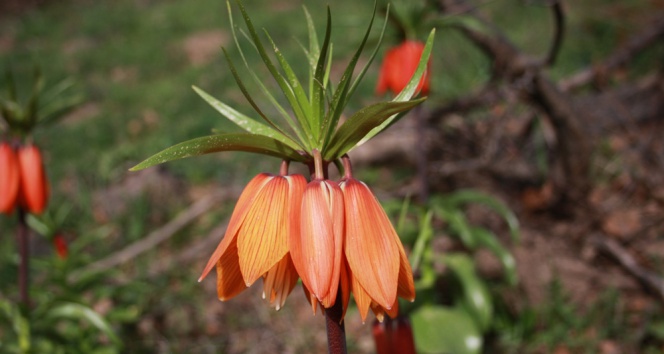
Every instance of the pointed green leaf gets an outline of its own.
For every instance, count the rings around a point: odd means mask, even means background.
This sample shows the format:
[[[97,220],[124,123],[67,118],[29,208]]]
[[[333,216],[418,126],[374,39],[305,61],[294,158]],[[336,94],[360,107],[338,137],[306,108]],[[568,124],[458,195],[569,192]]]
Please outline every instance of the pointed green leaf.
[[[269,71],[279,86],[292,108],[294,113],[305,132],[310,144],[315,142],[312,131],[313,130],[305,114],[301,109],[298,104],[292,89],[287,81],[279,72],[268,56],[264,47],[247,13],[241,0],[236,0],[252,40],[261,58]]]
[[[224,47],[222,49],[223,53],[238,87],[241,91],[245,98],[266,123],[268,123],[273,129],[283,133],[279,127],[266,115],[263,112],[253,99],[246,88],[243,82],[227,52]]]
[[[312,108],[302,85],[296,76],[293,70],[283,56],[273,40],[266,31],[265,33],[273,47],[275,54],[280,65],[286,76],[301,110],[303,111],[305,116],[311,116]]]
[[[465,312],[459,309],[451,308],[438,305],[425,305],[420,307],[412,313],[411,317],[414,337],[418,353],[445,354],[477,354],[481,352],[483,339],[480,332],[474,323],[472,318]]]
[[[49,310],[46,316],[55,319],[64,318],[76,320],[82,320],[86,321],[95,327],[115,343],[120,343],[120,340],[111,328],[108,322],[100,315],[92,309],[83,305],[75,303],[65,303]]]
[[[227,151],[240,151],[257,153],[277,157],[284,159],[304,162],[308,159],[290,147],[274,139],[262,135],[239,133],[212,135],[193,139],[170,147],[152,156],[130,169],[132,172],[166,162],[193,156],[197,156],[216,152]]]
[[[349,151],[356,146],[357,142],[370,131],[381,124],[392,115],[409,109],[424,101],[424,98],[403,102],[382,102],[371,105],[362,109],[354,114],[344,122],[335,133],[330,141],[329,146],[324,147],[323,154],[324,159],[329,161],[338,158]]]
[[[433,213],[430,209],[424,216],[420,216],[420,231],[412,250],[409,261],[413,270],[416,272],[418,271],[422,257],[426,248],[433,236],[434,232],[432,222]]]
[[[325,113],[325,81],[323,81],[325,77],[328,51],[330,45],[331,29],[331,15],[329,5],[327,8],[327,22],[325,35],[322,47],[320,51],[314,74],[313,88],[311,102],[312,106],[311,125],[315,140],[318,148],[322,148],[322,142],[319,138],[321,135],[321,121]]]
[[[435,27],[430,33],[428,37],[421,57],[417,69],[406,86],[393,100],[394,102],[398,102],[410,100],[416,92],[415,91],[419,83],[421,78],[425,73],[431,52],[435,35]],[[394,115],[375,128],[364,137],[357,145],[361,145],[390,126],[399,116]]]
[[[229,17],[229,21],[233,39],[247,71],[252,77],[254,81],[260,88],[264,95],[277,110],[298,138],[302,144],[307,145],[308,149],[306,150],[310,150],[307,139],[305,139],[303,131],[294,121],[288,112],[283,108],[272,94],[270,89],[267,88],[264,83],[264,78],[259,78],[257,72],[249,64],[239,43],[237,34],[235,30],[235,25],[233,19],[231,6],[229,1],[227,0],[227,9]],[[245,35],[250,42],[251,40],[245,33]]]
[[[438,217],[444,220],[448,225],[453,235],[459,238],[464,245],[466,247],[473,250],[477,247],[477,243],[465,216],[461,210],[454,208],[449,209],[435,205],[434,210]]]
[[[198,94],[210,105],[216,110],[248,133],[265,136],[279,141],[294,149],[302,149],[294,140],[269,126],[260,123],[237,111],[231,107],[219,101],[201,89],[195,86],[193,86],[194,91]]]
[[[493,305],[491,296],[482,280],[475,271],[474,262],[468,255],[460,253],[454,254],[446,254],[442,259],[452,272],[456,278],[460,281],[462,289],[461,289],[463,296],[462,303],[475,319],[479,329],[484,331],[489,328],[493,315]]]
[[[513,211],[506,205],[495,197],[470,189],[456,191],[447,197],[445,202],[454,207],[467,203],[480,203],[490,208],[501,216],[506,222],[509,228],[513,243],[514,242],[519,242],[520,237],[519,232],[519,223],[517,218]]]
[[[362,80],[364,76],[373,62],[378,52],[384,36],[385,30],[386,29],[390,13],[390,5],[388,2],[385,16],[385,20],[381,29],[379,37],[373,52],[372,53],[362,69],[354,80],[348,92],[348,97],[351,97],[354,93],[357,87]]]
[[[345,70],[335,91],[329,110],[325,116],[324,120],[320,126],[323,146],[327,144],[336,128],[341,115],[347,103],[349,87],[355,67],[367,41],[374,21],[377,5],[375,1],[373,15],[372,16],[362,41]]]
[[[503,247],[494,233],[486,229],[479,227],[472,227],[471,230],[479,246],[485,247],[491,251],[498,259],[504,268],[505,278],[508,284],[514,287],[518,282],[518,278],[515,259],[509,251]]]

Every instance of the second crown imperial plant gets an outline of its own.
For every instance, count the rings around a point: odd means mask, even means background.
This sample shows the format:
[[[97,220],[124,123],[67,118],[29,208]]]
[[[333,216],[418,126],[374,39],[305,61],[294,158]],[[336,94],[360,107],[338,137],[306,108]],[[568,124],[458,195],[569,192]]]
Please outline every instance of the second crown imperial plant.
[[[221,133],[193,139],[168,148],[138,164],[133,171],[176,159],[223,151],[246,151],[280,158],[282,162],[279,174],[261,173],[252,179],[241,193],[221,242],[210,258],[199,280],[215,268],[217,273],[217,288],[219,299],[225,302],[262,278],[264,298],[278,310],[301,278],[305,293],[314,311],[340,306],[345,314],[352,293],[363,321],[371,309],[381,321],[385,314],[396,317],[399,297],[413,302],[415,295],[412,271],[400,240],[383,208],[366,184],[354,178],[349,152],[384,130],[425,98],[416,98],[419,82],[425,72],[433,41],[433,30],[422,49],[416,70],[401,92],[391,101],[375,103],[359,110],[340,123],[342,113],[374,58],[376,49],[354,79],[355,67],[371,32],[373,16],[357,50],[337,83],[333,86],[329,76],[331,65],[331,16],[328,9],[326,32],[321,45],[316,34],[313,20],[305,8],[305,16],[309,30],[309,45],[303,53],[309,66],[306,84],[302,84],[269,35],[265,32],[273,54],[268,53],[241,1],[237,1],[251,42],[289,106],[285,109],[254,68],[250,67],[236,33],[230,5],[227,1],[231,29],[245,68],[242,76],[224,48],[224,53],[231,72],[244,96],[254,109],[257,117],[252,119],[194,86],[195,91],[214,108],[245,131],[241,133]],[[245,84],[247,78],[253,80],[265,98],[275,106],[270,112],[279,112],[277,118],[267,114],[249,93]],[[302,163],[309,168],[310,176],[288,173],[291,163]],[[339,181],[330,180],[328,172],[329,165],[335,165],[342,177]]]

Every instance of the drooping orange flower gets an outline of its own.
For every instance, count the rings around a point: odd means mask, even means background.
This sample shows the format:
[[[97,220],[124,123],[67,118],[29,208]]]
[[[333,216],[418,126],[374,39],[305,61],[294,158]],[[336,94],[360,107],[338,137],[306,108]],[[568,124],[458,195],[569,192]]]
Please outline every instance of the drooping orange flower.
[[[263,173],[252,179],[242,193],[234,210],[224,237],[207,264],[199,281],[203,279],[216,264],[217,272],[217,287],[219,299],[223,301],[233,297],[262,277],[265,282],[264,286],[265,296],[269,296],[270,303],[280,308],[297,281],[296,274],[288,254],[289,235],[293,232],[290,219],[298,213],[306,181],[302,175],[272,175]]]
[[[49,197],[49,188],[43,164],[42,156],[40,150],[34,145],[26,145],[19,148],[18,153],[18,162],[20,174],[20,185],[19,200],[23,208],[27,211],[34,214],[41,214],[45,208]]]
[[[366,184],[347,175],[340,184],[344,198],[346,219],[345,224],[345,256],[349,265],[351,286],[361,316],[364,322],[369,309],[372,309],[380,320],[385,312],[392,317],[398,312],[398,305],[397,296],[413,302],[415,295],[414,286],[411,268],[400,240],[389,219],[382,207]]]
[[[403,90],[416,70],[424,49],[424,44],[418,41],[406,40],[398,46],[388,50],[383,61],[379,74],[376,92],[378,95],[382,95],[388,90],[392,91],[395,95]],[[418,85],[417,90],[423,95],[427,95],[429,91],[430,81],[430,75],[427,67],[427,72],[425,72]]]
[[[337,183],[329,180],[315,179],[306,186],[302,200],[300,212],[298,212],[300,229],[296,232],[291,233],[289,246],[294,265],[311,297],[310,301],[315,307],[315,300],[319,301],[325,308],[330,307],[335,303],[339,287],[341,274],[344,225],[344,202],[342,193]]]
[[[16,205],[19,191],[20,176],[19,172],[18,159],[14,150],[10,144],[3,141],[0,145],[0,213],[7,214],[11,213]]]

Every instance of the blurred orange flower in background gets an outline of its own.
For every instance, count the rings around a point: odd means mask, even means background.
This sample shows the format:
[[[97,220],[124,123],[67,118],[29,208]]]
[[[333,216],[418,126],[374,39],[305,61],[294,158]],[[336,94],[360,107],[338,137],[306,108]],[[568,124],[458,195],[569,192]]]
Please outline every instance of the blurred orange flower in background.
[[[424,44],[418,41],[406,40],[399,45],[388,50],[384,58],[379,74],[376,90],[377,95],[381,95],[389,90],[396,95],[403,90],[415,72],[423,52],[424,48]],[[426,95],[429,93],[430,79],[430,74],[427,65],[427,70],[421,79],[416,90],[422,95]]]
[[[35,214],[41,214],[46,207],[49,194],[49,188],[43,164],[42,156],[39,148],[32,144],[21,146],[16,150],[8,143],[4,142],[0,144],[0,213],[9,214],[12,212],[15,206],[19,205],[27,212]]]

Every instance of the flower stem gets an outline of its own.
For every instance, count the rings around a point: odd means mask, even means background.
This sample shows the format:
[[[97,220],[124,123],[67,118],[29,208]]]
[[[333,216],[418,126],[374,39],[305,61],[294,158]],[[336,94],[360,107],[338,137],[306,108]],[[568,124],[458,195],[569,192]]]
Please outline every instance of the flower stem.
[[[339,290],[337,294],[337,298],[334,305],[332,307],[325,309],[325,315],[328,344],[328,354],[347,354],[345,331],[345,328],[342,317],[343,313],[343,308],[341,296],[341,290]]]
[[[281,176],[285,176],[288,175],[289,163],[289,161],[285,160],[283,160],[280,167],[280,174]]]
[[[20,259],[18,279],[18,283],[21,302],[28,310],[30,306],[29,285],[29,233],[26,218],[26,213],[20,206],[17,213],[18,217],[17,242],[18,244]]]
[[[314,178],[317,180],[322,180],[326,178],[326,169],[324,169],[324,164],[321,153],[318,149],[313,149],[314,165]]]
[[[344,170],[344,178],[348,178],[346,179],[352,178],[352,165],[349,156],[345,153],[341,158],[343,164]]]

